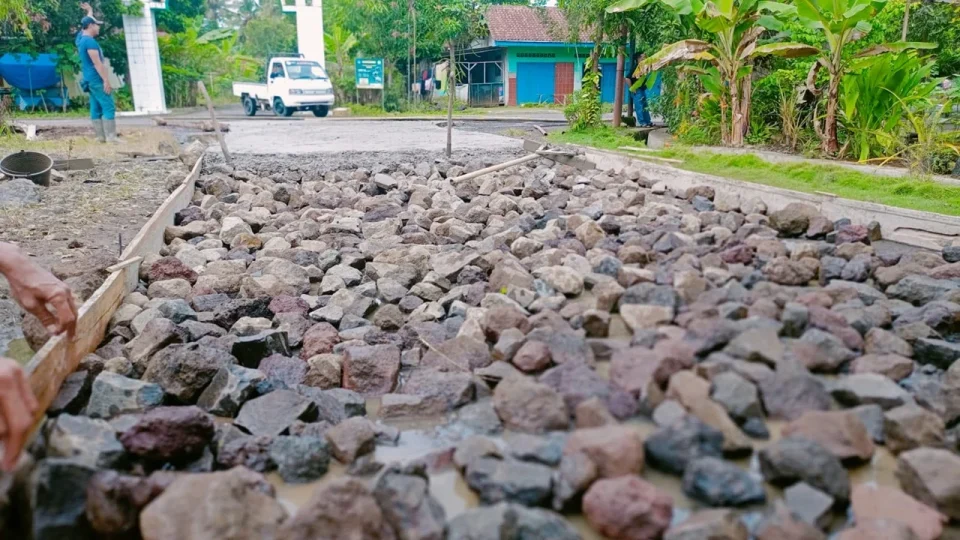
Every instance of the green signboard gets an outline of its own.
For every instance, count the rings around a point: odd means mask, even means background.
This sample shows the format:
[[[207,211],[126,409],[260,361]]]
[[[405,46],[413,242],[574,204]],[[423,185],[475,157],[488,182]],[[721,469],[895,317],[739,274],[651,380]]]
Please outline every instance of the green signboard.
[[[356,84],[356,89],[384,89],[384,68],[383,59],[356,58],[355,62]]]

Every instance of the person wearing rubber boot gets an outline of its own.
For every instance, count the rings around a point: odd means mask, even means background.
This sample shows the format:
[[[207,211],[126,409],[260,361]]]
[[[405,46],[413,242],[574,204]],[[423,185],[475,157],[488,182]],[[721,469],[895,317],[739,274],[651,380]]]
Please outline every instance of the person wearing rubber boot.
[[[77,36],[76,43],[81,61],[83,81],[82,88],[89,94],[92,125],[99,141],[113,143],[119,142],[117,138],[115,115],[116,109],[101,47],[97,43],[96,38],[99,34],[102,23],[93,16],[88,4],[84,4],[88,14],[81,21],[81,33]]]

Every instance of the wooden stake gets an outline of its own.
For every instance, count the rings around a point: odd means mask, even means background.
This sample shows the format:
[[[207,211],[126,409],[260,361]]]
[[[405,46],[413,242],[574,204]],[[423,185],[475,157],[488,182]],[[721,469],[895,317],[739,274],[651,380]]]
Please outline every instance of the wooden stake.
[[[228,165],[232,166],[233,164],[232,158],[229,152],[223,135],[216,117],[212,101],[208,93],[203,81],[197,81],[198,87],[206,102],[217,138],[224,155],[225,161]]]
[[[449,45],[450,59],[450,63],[448,77],[449,82],[448,87],[447,137],[446,149],[445,153],[447,158],[450,158],[452,154],[452,126],[453,108],[455,96],[456,67],[455,60],[454,44],[452,40]]]
[[[537,154],[529,154],[529,155],[489,167],[456,177],[451,179],[451,182],[470,179],[518,165],[540,158],[541,156]]]

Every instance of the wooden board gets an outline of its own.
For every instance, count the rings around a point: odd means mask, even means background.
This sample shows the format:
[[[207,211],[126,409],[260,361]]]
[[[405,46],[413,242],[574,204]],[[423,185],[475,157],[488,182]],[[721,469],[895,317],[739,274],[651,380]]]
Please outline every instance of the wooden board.
[[[105,335],[111,318],[128,293],[134,290],[138,282],[139,261],[123,267],[112,273],[94,294],[80,307],[76,333],[73,339],[61,336],[51,338],[41,350],[37,352],[25,367],[30,385],[40,405],[35,420],[40,423],[57,394],[66,377],[75,371],[80,361],[99,347]],[[163,245],[163,238],[166,227],[173,224],[175,214],[191,202],[202,165],[202,157],[179,187],[168,197],[151,218],[141,229],[124,251],[120,260],[127,260],[158,252]]]

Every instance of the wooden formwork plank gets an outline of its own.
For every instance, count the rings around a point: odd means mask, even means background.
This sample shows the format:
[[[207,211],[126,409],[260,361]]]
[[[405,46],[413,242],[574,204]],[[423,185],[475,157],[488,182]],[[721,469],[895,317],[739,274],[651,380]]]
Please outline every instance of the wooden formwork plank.
[[[74,372],[82,359],[97,349],[104,337],[111,318],[128,293],[136,287],[140,264],[132,263],[117,269],[79,309],[76,332],[72,340],[65,336],[57,336],[50,339],[43,348],[34,355],[25,368],[29,383],[39,403],[39,408],[35,419],[38,423],[45,414],[67,376]],[[191,201],[202,164],[202,157],[177,189],[170,195],[141,229],[124,251],[120,260],[127,260],[158,252],[163,245],[163,238],[166,227],[172,225],[176,213],[187,206]]]

